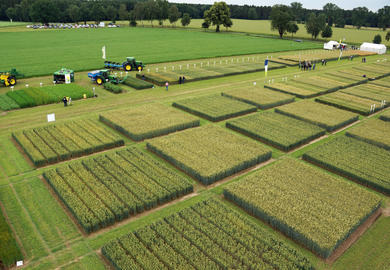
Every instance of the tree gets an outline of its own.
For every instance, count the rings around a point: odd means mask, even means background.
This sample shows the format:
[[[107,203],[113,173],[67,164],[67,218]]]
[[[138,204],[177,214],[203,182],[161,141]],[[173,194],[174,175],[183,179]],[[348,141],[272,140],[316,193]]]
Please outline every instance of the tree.
[[[149,1],[145,2],[145,6],[144,11],[145,15],[145,19],[150,21],[153,28],[153,20],[157,19],[159,11],[158,6],[157,6],[155,1],[153,0],[147,0]]]
[[[290,21],[292,22],[289,22],[288,26],[287,31],[288,32],[292,34],[292,38],[294,33],[295,34],[299,29],[298,25],[294,22]]]
[[[120,4],[119,11],[118,9],[118,14],[119,20],[125,20],[129,19],[129,12],[128,12],[125,4]]]
[[[88,6],[88,3],[84,2],[80,5],[80,20],[84,22],[85,25],[86,23],[90,18],[90,10]]]
[[[325,38],[330,38],[332,36],[333,32],[331,26],[328,25],[327,24],[321,34],[322,37]]]
[[[380,44],[382,42],[382,38],[380,34],[379,34],[375,35],[375,36],[373,40],[373,43],[378,44]]]
[[[94,20],[97,24],[105,18],[105,11],[101,3],[102,2],[93,2],[93,4],[90,13],[90,19]]]
[[[330,27],[331,26],[332,26],[334,21],[336,21],[336,19],[340,14],[341,9],[336,5],[332,3],[327,3],[327,4],[323,6],[323,10],[326,16],[326,21]]]
[[[79,22],[81,18],[81,14],[80,9],[77,5],[71,5],[67,10],[68,15],[71,20],[71,21],[76,23]]]
[[[250,7],[248,10],[248,19],[251,20],[256,20],[258,17],[256,10],[254,7]]]
[[[7,9],[6,12],[7,17],[11,20],[15,20],[16,16],[17,16],[16,9],[12,7],[11,7]]]
[[[271,12],[270,16],[271,20],[271,30],[277,30],[279,34],[279,35],[281,39],[286,32],[287,32],[289,24],[293,19],[293,16],[290,11],[289,7],[288,7],[284,5],[274,5]]]
[[[108,18],[114,23],[116,22],[117,14],[118,16],[117,10],[114,6],[110,5],[106,8],[106,12],[105,12]]]
[[[169,21],[172,25],[176,24],[176,23],[180,17],[181,14],[178,9],[176,5],[172,5],[169,9],[168,13],[168,17]]]
[[[230,18],[230,10],[228,6],[225,2],[215,2],[212,7],[208,10],[204,12],[204,19],[210,23],[217,26],[216,27],[216,32],[220,32],[220,25],[224,25],[226,27],[230,27],[232,26],[232,22]]]
[[[156,0],[156,18],[159,22],[159,25],[163,26],[163,21],[167,19],[168,19],[169,9],[169,2],[168,4],[167,0]]]
[[[143,21],[145,18],[146,11],[145,8],[145,4],[143,2],[139,2],[135,5],[134,10],[136,20],[141,20],[142,25],[143,25]]]
[[[343,17],[341,16],[339,17],[337,17],[335,21],[335,27],[342,28],[344,28],[346,23]]]
[[[383,8],[378,10],[378,26],[382,28],[384,30],[386,30],[387,27],[390,27],[390,6],[384,6]]]
[[[358,28],[359,29],[363,26],[369,13],[368,9],[365,7],[357,7],[359,8],[354,8],[352,11],[352,24]]]
[[[53,1],[47,0],[36,0],[32,5],[30,11],[30,18],[35,22],[40,22],[43,24],[49,24],[47,23],[52,22],[56,21],[59,11],[57,7]]]
[[[184,13],[182,18],[181,21],[182,26],[184,27],[190,24],[191,20],[191,18],[189,14],[188,13]]]
[[[303,8],[302,3],[297,2],[293,2],[290,4],[290,8],[293,16],[294,16],[294,20],[298,21],[298,22],[303,20],[303,12],[304,12]]]
[[[387,42],[388,41],[390,40],[390,31],[388,31],[385,38]]]
[[[211,26],[210,25],[209,21],[207,21],[205,20],[202,24],[202,28],[206,30],[207,29]]]
[[[326,16],[323,14],[321,14],[317,16],[313,13],[311,13],[308,18],[305,25],[307,32],[307,33],[311,34],[314,39],[316,39],[321,31],[323,31],[325,27],[326,21]]]
[[[128,14],[129,24],[130,26],[135,27],[137,26],[136,17],[135,11],[133,10],[131,10]]]

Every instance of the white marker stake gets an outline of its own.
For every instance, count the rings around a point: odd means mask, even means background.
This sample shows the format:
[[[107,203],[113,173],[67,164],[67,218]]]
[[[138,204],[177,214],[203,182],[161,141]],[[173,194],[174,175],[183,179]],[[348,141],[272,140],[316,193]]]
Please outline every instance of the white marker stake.
[[[47,121],[50,122],[55,122],[55,114],[53,113],[51,114],[47,114]]]
[[[150,71],[150,69],[147,69],[148,74]]]
[[[253,85],[256,86],[256,82],[254,82]]]
[[[11,89],[13,93],[14,87],[15,86],[11,86]]]
[[[40,87],[44,86],[43,85],[42,81],[41,83],[40,81]]]
[[[25,87],[28,88],[29,86],[29,84],[26,84]]]
[[[180,67],[180,70],[182,70],[182,65],[178,66]]]

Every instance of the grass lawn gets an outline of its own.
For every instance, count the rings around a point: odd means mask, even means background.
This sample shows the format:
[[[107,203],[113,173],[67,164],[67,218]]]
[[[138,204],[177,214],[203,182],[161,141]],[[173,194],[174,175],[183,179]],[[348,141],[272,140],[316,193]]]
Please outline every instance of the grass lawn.
[[[147,64],[153,63],[220,56],[247,54],[317,48],[321,47],[320,44],[309,42],[297,42],[258,37],[253,37],[236,34],[225,34],[205,33],[200,31],[176,29],[144,28],[139,27],[135,28],[124,27],[124,28],[54,30],[43,31],[3,32],[0,50],[8,52],[3,54],[0,66],[0,70],[7,70],[14,67],[26,76],[33,76],[51,74],[63,66],[77,71],[95,69],[104,67],[101,48],[106,45],[106,53],[108,60],[123,62],[127,56],[133,56]],[[206,50],[202,44],[207,44]],[[28,48],[24,45],[28,43]]]

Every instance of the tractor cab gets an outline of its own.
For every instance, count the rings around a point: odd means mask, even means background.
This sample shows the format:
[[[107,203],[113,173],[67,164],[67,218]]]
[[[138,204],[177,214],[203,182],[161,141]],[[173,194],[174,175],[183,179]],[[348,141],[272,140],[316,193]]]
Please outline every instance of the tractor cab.
[[[123,63],[123,67],[125,71],[129,71],[134,70],[142,71],[144,67],[144,66],[141,61],[136,61],[135,57],[127,57],[126,60],[127,61]]]

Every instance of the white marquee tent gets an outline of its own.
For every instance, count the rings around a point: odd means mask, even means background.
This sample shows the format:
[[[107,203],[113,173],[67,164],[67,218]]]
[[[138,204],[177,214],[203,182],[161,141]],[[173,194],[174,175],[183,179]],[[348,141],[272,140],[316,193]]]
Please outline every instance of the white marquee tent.
[[[373,52],[379,54],[385,54],[386,52],[386,46],[383,44],[368,43],[365,42],[360,46],[360,50],[363,51]]]
[[[339,42],[335,41],[330,41],[326,43],[324,43],[324,49],[330,50],[337,49],[339,45]]]

